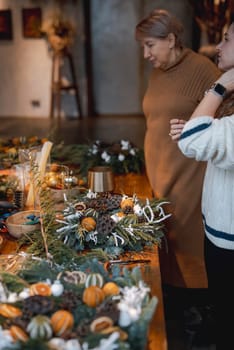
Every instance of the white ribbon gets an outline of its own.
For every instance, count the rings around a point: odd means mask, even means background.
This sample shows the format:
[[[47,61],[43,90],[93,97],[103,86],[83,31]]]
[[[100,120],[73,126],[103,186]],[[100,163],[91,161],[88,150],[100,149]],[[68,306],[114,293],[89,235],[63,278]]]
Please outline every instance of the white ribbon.
[[[115,232],[112,233],[112,234],[114,238],[115,242],[115,244],[118,248],[119,245],[118,242],[118,238],[119,239],[121,243],[119,244],[123,245],[125,242],[125,240],[119,235]]]
[[[156,209],[159,210],[159,219],[155,221],[155,223],[159,223],[159,222],[163,221],[172,215],[173,214],[166,214],[161,206],[164,204],[168,204],[171,202],[165,201],[163,202],[162,202],[156,206]]]

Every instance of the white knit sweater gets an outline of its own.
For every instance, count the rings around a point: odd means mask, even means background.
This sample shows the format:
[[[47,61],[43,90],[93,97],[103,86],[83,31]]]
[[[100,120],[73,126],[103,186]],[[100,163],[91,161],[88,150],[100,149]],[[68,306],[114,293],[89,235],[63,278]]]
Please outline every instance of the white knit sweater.
[[[190,158],[194,158],[198,161],[207,161],[207,167],[203,186],[202,205],[202,210],[205,232],[208,238],[217,246],[222,248],[234,250],[234,115],[220,119],[214,119],[208,116],[204,116],[192,119],[186,123],[178,143],[179,147],[185,156]]]

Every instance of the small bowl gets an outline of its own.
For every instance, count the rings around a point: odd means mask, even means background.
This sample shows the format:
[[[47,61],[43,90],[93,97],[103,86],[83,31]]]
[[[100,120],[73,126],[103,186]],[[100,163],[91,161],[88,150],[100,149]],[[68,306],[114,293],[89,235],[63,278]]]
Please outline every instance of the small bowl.
[[[30,210],[26,211],[21,211],[12,215],[7,218],[5,223],[8,230],[9,234],[16,238],[19,238],[23,236],[21,235],[27,234],[34,231],[39,229],[40,227],[40,223],[30,225],[26,224],[25,224],[28,220],[29,222],[28,216],[31,215],[40,216],[40,211],[34,210]]]

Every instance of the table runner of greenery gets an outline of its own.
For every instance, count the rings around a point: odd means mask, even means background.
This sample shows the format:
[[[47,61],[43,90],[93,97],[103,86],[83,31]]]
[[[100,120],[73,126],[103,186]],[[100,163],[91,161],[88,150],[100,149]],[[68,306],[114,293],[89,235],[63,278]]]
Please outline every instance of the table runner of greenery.
[[[130,172],[137,173],[141,173],[144,169],[144,154],[143,150],[136,147],[129,140],[122,140],[111,143],[107,143],[97,140],[86,144],[64,144],[63,142],[53,145],[51,153],[51,161],[57,162],[70,165],[75,165],[81,176],[87,176],[88,169],[94,166],[107,165],[112,167],[114,173],[119,174],[125,174]],[[7,140],[0,140],[0,160],[3,166],[8,164],[10,165],[18,162],[18,148],[28,148],[41,145],[48,139],[44,138],[41,139],[35,136],[27,138],[23,137],[19,138],[14,138]]]

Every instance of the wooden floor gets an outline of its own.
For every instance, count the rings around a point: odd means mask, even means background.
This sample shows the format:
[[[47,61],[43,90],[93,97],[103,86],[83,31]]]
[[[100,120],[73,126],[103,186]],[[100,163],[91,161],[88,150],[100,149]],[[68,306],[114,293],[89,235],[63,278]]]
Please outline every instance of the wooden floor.
[[[120,116],[106,116],[88,117],[81,119],[63,119],[60,124],[55,120],[52,124],[48,118],[34,118],[5,117],[0,118],[1,127],[0,128],[0,138],[11,138],[17,136],[29,136],[48,137],[51,141],[56,143],[62,141],[66,144],[91,142],[97,140],[108,142],[118,141],[122,139],[129,140],[138,147],[143,148],[145,129],[146,129],[144,116],[139,115],[132,116],[125,115]],[[168,342],[168,350],[214,350],[213,346],[192,345],[184,331],[184,326],[182,316],[182,306],[184,302],[184,294],[177,291],[169,295],[167,291],[164,295],[164,299],[166,323]],[[200,300],[198,295],[195,291],[195,303]]]

